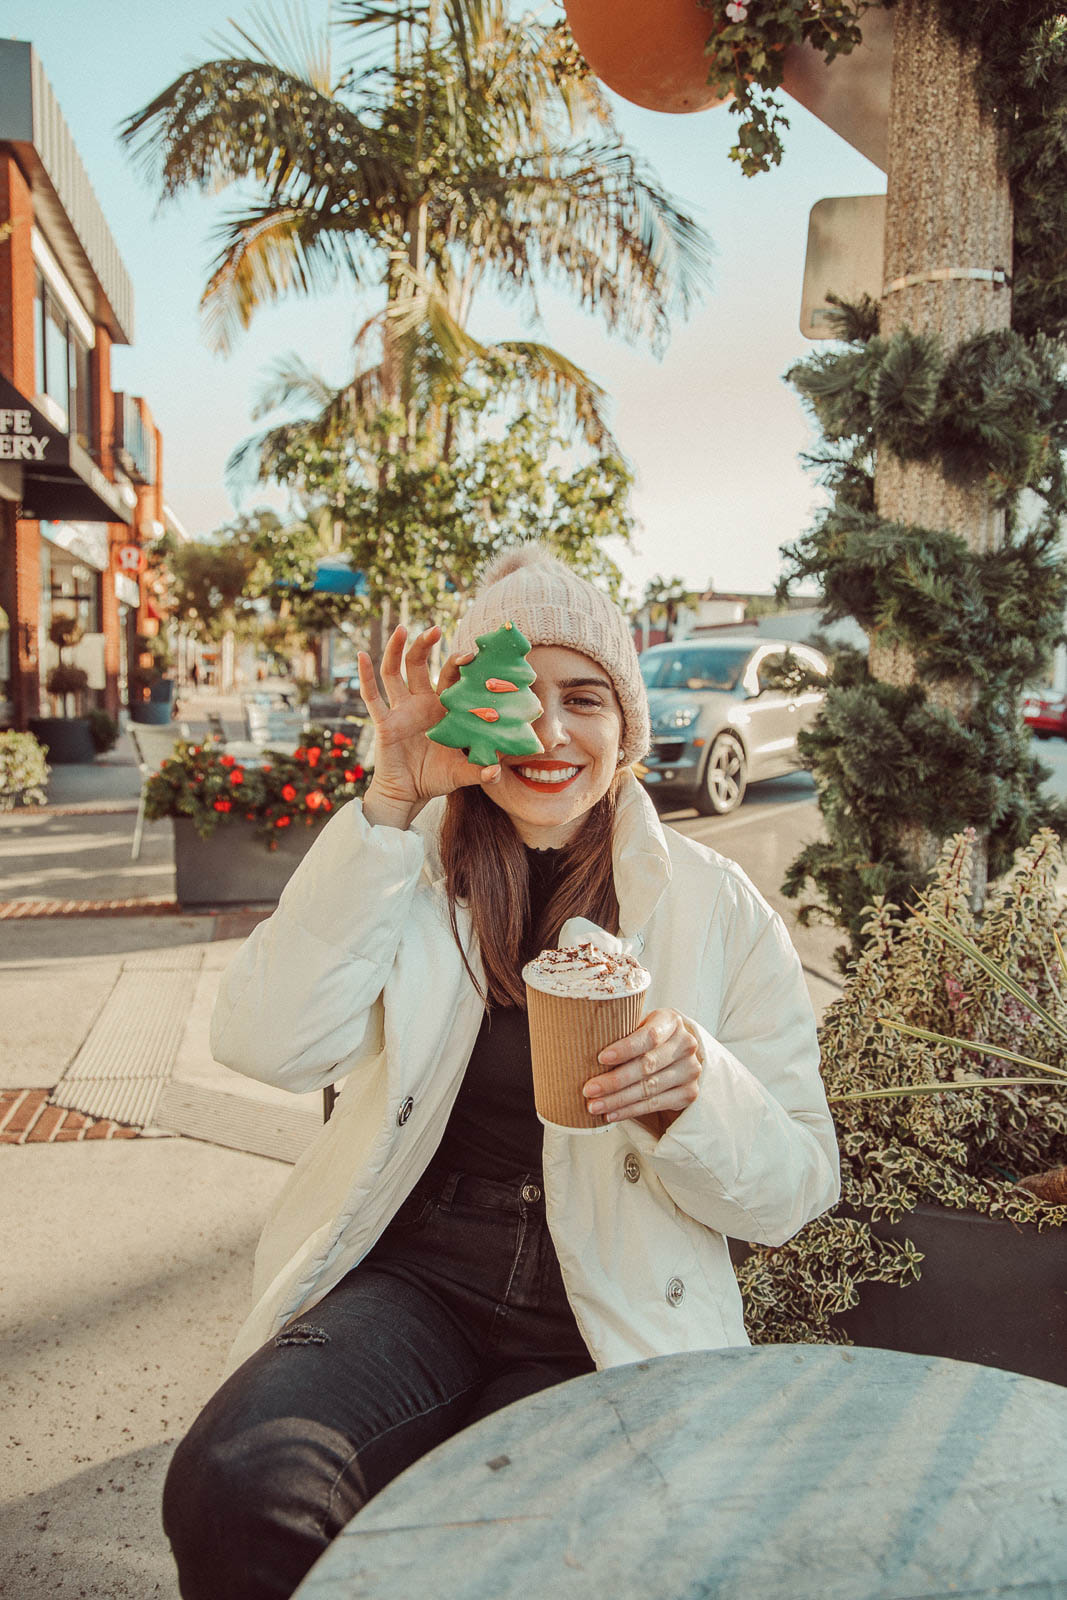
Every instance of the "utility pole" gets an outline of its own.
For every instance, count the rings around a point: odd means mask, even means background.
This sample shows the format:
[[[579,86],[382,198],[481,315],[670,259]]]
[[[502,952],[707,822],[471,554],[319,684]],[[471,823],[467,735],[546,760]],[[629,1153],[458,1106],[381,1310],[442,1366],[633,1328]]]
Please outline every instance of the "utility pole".
[[[1010,326],[1013,220],[1003,135],[979,103],[975,80],[978,50],[961,43],[940,24],[939,8],[925,0],[900,0],[896,8],[889,121],[884,286],[879,332],[887,338],[904,328],[939,336],[946,358],[966,339]],[[984,484],[960,485],[946,480],[938,462],[904,462],[886,448],[878,454],[875,483],[876,510],[883,518],[958,533],[975,552],[996,548],[1004,538],[1004,514],[994,506]],[[901,687],[917,680],[911,653],[872,638],[868,657],[872,676]],[[928,685],[929,699],[968,723],[975,699],[973,681],[963,678]],[[899,842],[919,875],[934,865],[940,841],[916,825],[904,826]],[[984,852],[979,852],[975,896],[979,903],[985,888]]]

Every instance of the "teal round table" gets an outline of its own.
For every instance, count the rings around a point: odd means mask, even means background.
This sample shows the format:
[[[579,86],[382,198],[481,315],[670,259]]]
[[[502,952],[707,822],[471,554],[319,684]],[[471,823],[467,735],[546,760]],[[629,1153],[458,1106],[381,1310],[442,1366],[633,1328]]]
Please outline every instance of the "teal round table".
[[[570,1381],[493,1414],[414,1464],[351,1521],[297,1589],[297,1600],[497,1600],[530,1595],[572,1600],[920,1600],[1067,1597],[1067,1388],[993,1368],[878,1349],[791,1345],[699,1352],[644,1361]]]

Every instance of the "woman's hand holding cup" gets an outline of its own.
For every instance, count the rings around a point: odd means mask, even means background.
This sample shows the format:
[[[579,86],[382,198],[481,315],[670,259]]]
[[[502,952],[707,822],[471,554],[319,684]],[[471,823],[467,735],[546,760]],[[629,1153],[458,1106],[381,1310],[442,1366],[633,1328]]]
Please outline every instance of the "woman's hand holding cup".
[[[404,650],[408,630],[399,625],[390,636],[381,661],[381,688],[369,656],[361,651],[357,659],[360,690],[375,730],[375,768],[362,805],[367,821],[406,828],[429,799],[448,794],[456,788],[499,781],[500,764],[480,768],[469,763],[465,752],[436,744],[425,736],[446,714],[438,696],[460,678],[459,668],[474,658],[474,652],[447,657],[434,686],[428,666],[431,651],[442,635],[436,624],[416,637]]]

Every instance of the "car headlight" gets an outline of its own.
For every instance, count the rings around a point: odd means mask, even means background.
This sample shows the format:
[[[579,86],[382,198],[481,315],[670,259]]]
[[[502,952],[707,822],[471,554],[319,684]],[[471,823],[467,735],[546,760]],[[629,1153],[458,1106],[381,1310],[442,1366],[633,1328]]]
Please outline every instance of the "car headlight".
[[[652,726],[654,732],[671,732],[690,727],[697,719],[700,713],[700,707],[680,707],[653,717]]]

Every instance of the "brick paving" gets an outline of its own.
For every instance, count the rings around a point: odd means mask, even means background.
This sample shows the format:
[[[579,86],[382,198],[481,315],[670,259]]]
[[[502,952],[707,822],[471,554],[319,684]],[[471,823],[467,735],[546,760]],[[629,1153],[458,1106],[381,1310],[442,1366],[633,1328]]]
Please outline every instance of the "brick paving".
[[[0,921],[36,917],[67,917],[178,913],[181,908],[173,896],[141,896],[122,899],[96,900],[52,899],[28,899],[0,900]]]
[[[0,1091],[0,1144],[29,1144],[140,1137],[140,1128],[122,1125],[107,1119],[94,1119],[49,1103],[50,1089],[11,1089]]]

